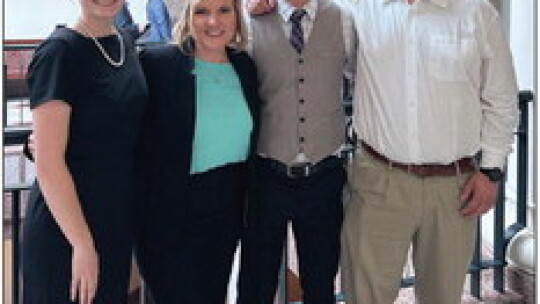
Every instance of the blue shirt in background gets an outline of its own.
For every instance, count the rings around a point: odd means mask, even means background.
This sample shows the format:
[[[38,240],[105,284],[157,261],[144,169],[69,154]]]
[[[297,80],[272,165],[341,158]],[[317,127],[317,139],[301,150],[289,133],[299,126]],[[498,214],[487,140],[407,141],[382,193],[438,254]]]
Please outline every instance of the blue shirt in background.
[[[141,38],[143,42],[148,43],[161,43],[169,42],[172,36],[172,27],[170,17],[166,6],[162,0],[148,0],[146,6],[147,20],[150,25],[150,27],[146,34]]]
[[[127,3],[124,3],[122,8],[115,17],[114,21],[116,28],[121,29],[127,31],[132,38],[134,40],[138,39],[140,35],[139,28],[138,30],[138,25],[134,22]]]

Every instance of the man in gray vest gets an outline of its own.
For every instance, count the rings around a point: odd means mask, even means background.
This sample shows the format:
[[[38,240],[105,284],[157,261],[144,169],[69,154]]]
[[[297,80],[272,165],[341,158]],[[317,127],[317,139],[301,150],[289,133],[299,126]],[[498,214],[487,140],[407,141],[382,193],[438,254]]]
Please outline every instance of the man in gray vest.
[[[278,0],[276,9],[267,14],[253,17],[249,20],[252,38],[251,52],[258,69],[262,101],[261,114],[261,128],[252,199],[247,210],[247,225],[242,241],[242,250],[238,304],[273,304],[287,231],[287,223],[292,223],[299,260],[300,279],[303,290],[303,302],[307,304],[326,304],[335,303],[334,284],[340,253],[340,235],[343,217],[342,190],[346,175],[340,153],[345,137],[342,97],[343,77],[354,65],[354,47],[355,41],[351,18],[340,5],[331,0]]]

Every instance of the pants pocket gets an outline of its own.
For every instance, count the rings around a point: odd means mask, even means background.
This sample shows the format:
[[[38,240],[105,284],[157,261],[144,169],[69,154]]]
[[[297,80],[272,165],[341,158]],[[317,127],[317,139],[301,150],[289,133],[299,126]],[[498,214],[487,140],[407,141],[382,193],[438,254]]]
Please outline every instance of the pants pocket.
[[[383,165],[378,163],[368,156],[360,156],[352,162],[349,172],[349,184],[352,198],[352,202],[374,204],[379,205],[384,203],[386,199],[389,180],[388,170]]]

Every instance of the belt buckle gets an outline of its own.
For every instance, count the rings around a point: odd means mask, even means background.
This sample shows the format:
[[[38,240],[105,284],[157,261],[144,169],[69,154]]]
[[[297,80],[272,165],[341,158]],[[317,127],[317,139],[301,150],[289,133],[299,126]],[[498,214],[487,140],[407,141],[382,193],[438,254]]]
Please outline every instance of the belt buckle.
[[[287,177],[294,179],[302,177],[308,177],[311,173],[311,168],[310,163],[298,163],[290,166],[287,166],[287,170],[286,173]]]

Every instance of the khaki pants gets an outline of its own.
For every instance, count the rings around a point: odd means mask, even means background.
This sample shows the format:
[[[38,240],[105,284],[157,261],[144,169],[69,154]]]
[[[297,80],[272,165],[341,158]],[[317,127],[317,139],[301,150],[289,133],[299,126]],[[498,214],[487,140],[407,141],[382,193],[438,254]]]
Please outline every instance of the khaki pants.
[[[401,278],[410,244],[413,244],[413,259],[416,280],[415,291],[418,304],[455,304],[460,302],[465,277],[474,249],[476,218],[462,217],[458,212],[461,204],[459,200],[459,190],[470,174],[459,174],[449,177],[429,177],[421,178],[378,161],[365,153],[353,160],[349,169],[349,179],[351,191],[351,200],[346,206],[343,234],[343,264],[344,288],[347,304],[389,304],[393,303],[399,291]]]

